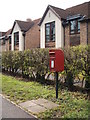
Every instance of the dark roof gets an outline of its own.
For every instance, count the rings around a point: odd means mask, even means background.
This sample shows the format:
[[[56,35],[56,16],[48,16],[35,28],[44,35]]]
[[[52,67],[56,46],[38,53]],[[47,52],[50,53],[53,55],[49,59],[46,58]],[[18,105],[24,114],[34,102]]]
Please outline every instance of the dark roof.
[[[6,33],[7,32],[0,32],[0,37],[4,36]]]
[[[66,11],[60,8],[55,7],[50,5],[47,6],[49,7],[47,7],[45,12],[44,12],[43,16],[40,21],[39,25],[41,25],[49,9],[53,12],[55,13],[55,15],[61,19],[66,19],[67,13]]]
[[[32,22],[34,21],[29,22],[25,21],[21,21],[17,20],[16,21],[18,24],[21,30],[26,32],[27,31],[32,27],[34,23]]]
[[[87,16],[86,17],[86,18],[90,17],[90,1],[88,2],[86,2],[82,4],[71,7],[66,9],[67,13],[68,11],[68,16],[71,15],[79,14]]]
[[[67,15],[68,15],[67,11],[66,11],[63,9],[53,6],[49,5],[59,16],[60,18],[65,19],[66,19]]]
[[[65,19],[69,16],[75,15],[78,14],[83,15],[87,18],[90,18],[90,1],[88,2],[86,2],[82,4],[78,5],[65,9],[65,10],[60,8],[49,5],[48,6],[44,14],[43,13],[43,17],[42,17],[40,22],[39,25],[41,25],[49,9],[51,9],[56,15],[58,17],[61,19]]]
[[[15,20],[14,24],[11,31],[11,34],[16,23],[18,24],[21,30],[22,31],[27,32],[34,24],[34,22],[33,21],[29,22],[25,21]]]
[[[5,36],[7,36],[11,34],[11,29],[10,29],[6,32]]]
[[[40,18],[33,20],[34,24],[38,24],[40,22],[41,18]]]

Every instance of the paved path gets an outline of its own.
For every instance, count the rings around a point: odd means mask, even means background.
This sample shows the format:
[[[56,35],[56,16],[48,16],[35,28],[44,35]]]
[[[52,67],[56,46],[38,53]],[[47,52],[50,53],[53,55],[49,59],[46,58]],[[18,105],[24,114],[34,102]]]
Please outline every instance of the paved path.
[[[35,118],[31,115],[30,115],[26,112],[15,105],[10,102],[4,98],[2,98],[2,118],[27,118],[29,119],[27,120],[31,119],[30,120]],[[26,120],[28,119],[24,119]]]
[[[45,112],[46,110],[55,108],[59,106],[59,105],[45,99],[40,98],[36,100],[27,101],[19,104],[20,106],[26,109],[32,113],[35,114],[42,113],[40,112]]]

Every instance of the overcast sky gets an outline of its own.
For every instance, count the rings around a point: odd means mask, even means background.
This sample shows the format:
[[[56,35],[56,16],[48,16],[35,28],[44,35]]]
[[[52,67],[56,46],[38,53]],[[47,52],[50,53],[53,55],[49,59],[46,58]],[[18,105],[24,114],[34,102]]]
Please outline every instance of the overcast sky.
[[[72,6],[86,2],[90,1],[88,0],[0,0],[0,31],[6,31],[11,28],[12,28],[14,21],[15,20],[21,20],[25,21],[27,18],[31,18],[33,20],[39,18],[41,18],[45,11],[47,6],[50,5],[52,5],[60,8],[65,9]]]

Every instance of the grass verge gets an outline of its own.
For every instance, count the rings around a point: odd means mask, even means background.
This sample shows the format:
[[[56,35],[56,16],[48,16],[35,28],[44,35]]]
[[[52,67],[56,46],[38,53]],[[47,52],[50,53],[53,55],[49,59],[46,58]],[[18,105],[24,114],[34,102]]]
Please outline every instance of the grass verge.
[[[7,95],[8,98],[18,104],[18,103],[23,102],[29,100],[41,98],[44,98],[52,101],[60,105],[58,108],[50,110],[48,110],[43,113],[37,114],[38,118],[65,118],[63,119],[72,118],[83,118],[88,119],[89,111],[90,101],[87,100],[86,94],[85,94],[78,92],[71,92],[66,89],[60,89],[59,87],[59,96],[57,100],[55,98],[55,87],[48,85],[50,86],[43,85],[39,83],[35,82],[27,82],[20,80],[22,79],[17,79],[13,77],[5,75],[2,75],[2,93],[6,95]]]

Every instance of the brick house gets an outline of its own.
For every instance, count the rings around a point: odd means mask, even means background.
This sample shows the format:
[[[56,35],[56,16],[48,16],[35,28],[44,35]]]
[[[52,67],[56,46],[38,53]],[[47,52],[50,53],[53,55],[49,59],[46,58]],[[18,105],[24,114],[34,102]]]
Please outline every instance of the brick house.
[[[38,48],[39,46],[40,40],[39,35],[40,37],[39,33],[40,35],[38,23],[40,19],[35,20],[33,21],[28,19],[28,21],[24,21],[16,20],[15,21],[12,28],[11,32],[12,40],[12,48],[11,46],[12,51],[17,50],[21,51],[32,48]]]
[[[49,5],[46,10],[41,19],[39,24],[40,26],[40,47],[43,48],[58,48],[72,46],[81,45],[79,44],[85,45],[90,44],[90,2],[85,2],[85,3],[75,6],[68,8],[64,10],[64,9],[59,8]]]
[[[37,19],[33,21],[34,24],[31,29],[30,29],[26,32],[25,41],[25,49],[36,48],[40,48],[40,26],[39,28],[38,24],[40,20],[41,19]]]
[[[5,32],[0,32],[0,46],[2,51],[5,51],[5,44],[4,35],[7,33]]]
[[[2,51],[7,51],[11,50],[11,29],[10,29],[6,32],[0,32],[0,43],[1,41],[0,45],[1,44]]]

